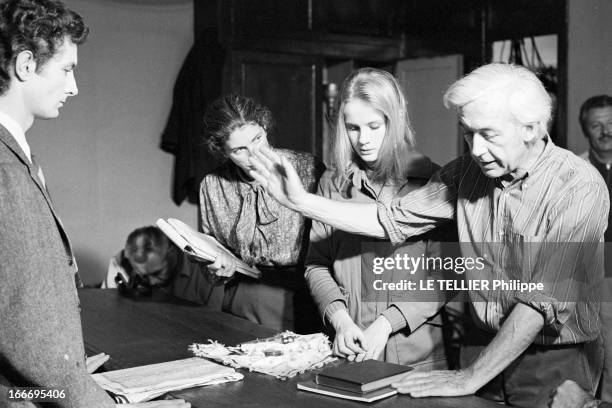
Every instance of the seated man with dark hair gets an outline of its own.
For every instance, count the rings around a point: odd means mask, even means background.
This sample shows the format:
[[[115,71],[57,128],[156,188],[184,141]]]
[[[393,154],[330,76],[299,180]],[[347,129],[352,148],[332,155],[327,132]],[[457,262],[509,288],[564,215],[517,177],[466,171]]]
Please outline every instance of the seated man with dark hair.
[[[154,292],[163,295],[169,295],[175,298],[201,304],[207,304],[213,290],[213,284],[207,280],[198,264],[190,262],[185,254],[162,233],[160,229],[154,226],[145,226],[132,231],[128,236],[124,248],[110,260],[106,278],[102,283],[102,288],[117,288],[124,294],[130,296],[152,296]]]

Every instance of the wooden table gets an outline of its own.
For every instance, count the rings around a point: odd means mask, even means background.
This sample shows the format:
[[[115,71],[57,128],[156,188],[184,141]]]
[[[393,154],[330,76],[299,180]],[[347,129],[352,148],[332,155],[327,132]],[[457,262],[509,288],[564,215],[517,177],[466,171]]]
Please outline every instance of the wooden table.
[[[277,332],[228,314],[200,307],[166,301],[133,300],[121,297],[115,290],[85,289],[79,291],[85,345],[88,355],[104,352],[110,355],[112,359],[104,366],[110,370],[168,361],[194,356],[186,348],[194,342],[203,343],[210,339],[215,339],[229,346],[257,338],[268,337]],[[172,393],[177,397],[186,399],[196,408],[223,407],[318,407],[361,407],[370,406],[378,408],[424,408],[449,407],[492,408],[500,405],[477,397],[439,398],[414,399],[404,395],[394,396],[371,404],[367,404],[323,396],[297,390],[296,382],[312,379],[313,373],[308,373],[286,381],[281,381],[266,375],[240,370],[245,376],[243,381],[190,389]]]

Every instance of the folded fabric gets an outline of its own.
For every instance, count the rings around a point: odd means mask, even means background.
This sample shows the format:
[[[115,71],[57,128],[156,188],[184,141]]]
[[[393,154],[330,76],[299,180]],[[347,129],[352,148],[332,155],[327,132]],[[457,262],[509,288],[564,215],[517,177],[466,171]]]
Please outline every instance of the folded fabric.
[[[242,380],[243,375],[232,369],[198,357],[191,358],[118,370],[95,374],[91,376],[104,389],[116,395],[122,400],[129,402],[140,402],[149,400],[168,392],[198,386],[218,384],[226,382]]]
[[[337,359],[332,356],[332,351],[327,337],[321,333],[305,335],[298,335],[288,330],[273,337],[240,344],[234,347],[227,347],[215,341],[209,340],[208,344],[193,343],[189,348],[195,355],[215,360],[235,368],[246,368],[250,370],[270,375],[280,379],[287,379],[306,371],[319,368],[328,363]]]

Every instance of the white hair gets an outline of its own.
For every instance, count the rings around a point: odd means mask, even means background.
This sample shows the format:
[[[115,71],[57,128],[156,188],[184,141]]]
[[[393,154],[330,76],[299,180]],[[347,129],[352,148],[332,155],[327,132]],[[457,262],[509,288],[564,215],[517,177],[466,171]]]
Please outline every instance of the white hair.
[[[454,107],[459,110],[471,102],[482,99],[491,104],[500,104],[514,120],[523,125],[537,125],[542,135],[547,132],[547,125],[551,118],[552,106],[551,98],[540,81],[533,72],[524,67],[511,64],[493,63],[479,67],[461,79],[452,84],[446,92],[443,98],[446,108]]]

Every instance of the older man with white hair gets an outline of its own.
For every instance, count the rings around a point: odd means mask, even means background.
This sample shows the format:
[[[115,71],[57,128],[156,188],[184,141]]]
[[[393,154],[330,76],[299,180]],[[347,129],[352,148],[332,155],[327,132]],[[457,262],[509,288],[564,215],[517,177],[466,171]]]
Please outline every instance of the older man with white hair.
[[[488,64],[477,69],[452,85],[444,96],[445,106],[457,108],[469,153],[452,161],[435,173],[426,185],[398,199],[370,204],[340,203],[304,192],[290,164],[268,151],[260,151],[252,162],[256,169],[252,174],[281,203],[307,216],[346,231],[388,239],[397,244],[451,221],[456,221],[462,252],[480,253],[483,246],[490,249],[488,263],[493,266],[493,276],[510,281],[518,276],[532,283],[543,283],[546,288],[528,292],[486,288],[470,291],[471,314],[476,327],[481,328],[476,357],[462,369],[454,371],[412,372],[396,385],[399,391],[416,397],[465,395],[475,393],[515,406],[543,407],[548,404],[550,392],[565,379],[572,379],[589,391],[594,391],[601,372],[602,355],[597,301],[588,298],[576,286],[586,286],[603,277],[603,252],[598,249],[605,230],[609,204],[606,185],[594,168],[570,152],[554,145],[546,133],[551,114],[551,100],[541,83],[533,73],[522,67],[505,64]],[[542,250],[546,243],[554,246],[554,253]]]

